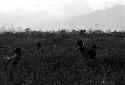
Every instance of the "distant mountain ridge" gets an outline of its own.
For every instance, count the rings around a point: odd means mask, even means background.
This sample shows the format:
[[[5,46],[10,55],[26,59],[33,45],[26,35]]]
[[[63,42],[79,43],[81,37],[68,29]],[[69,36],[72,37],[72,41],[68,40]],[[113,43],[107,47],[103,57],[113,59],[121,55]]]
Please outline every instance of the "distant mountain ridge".
[[[54,23],[57,24],[62,24],[63,26],[72,25],[76,25],[76,29],[77,27],[79,28],[82,24],[84,28],[85,27],[89,27],[87,28],[86,29],[88,29],[90,27],[94,26],[92,27],[97,28],[97,27],[94,27],[96,24],[98,24],[98,28],[100,27],[100,29],[104,29],[105,31],[105,27],[107,30],[109,25],[109,29],[111,25],[111,29],[114,29],[116,27],[117,30],[121,29],[119,30],[121,30],[125,28],[125,5],[119,5],[106,9],[102,10],[98,10],[93,12],[89,14],[86,14],[85,16],[85,14],[77,16],[74,17],[63,21],[64,20]]]
[[[71,20],[71,21],[75,21],[77,23],[85,23],[89,24],[87,23],[98,24],[124,24],[125,22],[125,6],[123,5],[119,6],[115,6],[108,9],[103,10],[99,10],[87,15],[82,15],[75,17],[72,19]]]

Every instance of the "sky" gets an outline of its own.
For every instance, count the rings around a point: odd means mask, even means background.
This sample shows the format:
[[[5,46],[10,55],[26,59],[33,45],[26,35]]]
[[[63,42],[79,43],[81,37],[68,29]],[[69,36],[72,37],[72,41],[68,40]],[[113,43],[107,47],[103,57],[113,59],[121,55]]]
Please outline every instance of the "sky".
[[[49,13],[55,15],[72,15],[70,14],[76,15],[82,13],[86,13],[90,12],[94,10],[100,9],[104,9],[111,6],[119,4],[125,4],[125,0],[0,0],[0,12],[4,13],[17,14],[19,13],[24,14],[31,14],[31,13],[33,14],[41,12],[43,12],[43,16],[45,12],[46,13]]]
[[[76,16],[82,14],[87,14],[92,12],[96,10],[100,10],[108,8],[115,5],[125,4],[125,0],[0,0],[0,14],[3,20],[4,21],[0,21],[0,23],[12,24],[16,24],[20,25],[23,24],[23,25],[27,23],[25,22],[30,22],[30,24],[35,23],[35,22],[31,20],[34,20],[43,21],[47,22],[53,20],[61,19],[69,17]]]

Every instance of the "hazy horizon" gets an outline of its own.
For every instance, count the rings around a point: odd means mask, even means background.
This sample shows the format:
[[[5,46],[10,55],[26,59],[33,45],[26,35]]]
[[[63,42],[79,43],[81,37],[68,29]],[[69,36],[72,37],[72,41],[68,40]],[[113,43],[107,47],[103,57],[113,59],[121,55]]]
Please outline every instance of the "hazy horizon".
[[[0,26],[5,25],[13,25],[19,27],[29,27],[33,29],[41,29],[44,25],[49,24],[54,24],[51,22],[59,21],[72,18],[73,17],[78,16],[83,14],[84,15],[93,13],[94,11],[107,9],[116,5],[125,5],[125,1],[123,0],[88,0],[10,0],[0,0]],[[45,28],[42,30],[46,30]]]

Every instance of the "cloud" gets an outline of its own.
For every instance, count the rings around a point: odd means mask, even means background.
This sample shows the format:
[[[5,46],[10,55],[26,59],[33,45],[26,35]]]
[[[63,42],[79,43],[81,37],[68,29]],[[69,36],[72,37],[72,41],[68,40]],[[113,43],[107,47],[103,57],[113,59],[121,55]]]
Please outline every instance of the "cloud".
[[[45,10],[49,12],[51,14],[53,14],[61,16],[73,15],[77,15],[82,13],[85,14],[83,13],[88,13],[93,10],[102,9],[104,9],[111,6],[119,4],[125,4],[125,0],[0,0],[0,12],[3,13],[25,13],[23,14],[27,13],[28,14],[33,13],[37,13],[38,11],[42,11],[41,12]]]
[[[81,12],[85,13],[89,11],[89,7],[88,3],[87,3],[83,0],[0,0],[0,12],[5,13],[9,13],[7,12],[12,13],[34,13],[40,11],[46,10],[49,11],[50,14],[61,15],[61,16],[65,15],[69,14],[68,15],[72,14],[70,15],[74,15],[78,13],[79,14]]]
[[[60,6],[58,10],[60,10],[64,12],[65,14],[70,15],[77,15],[86,13],[90,12],[90,9],[91,11],[89,4],[88,6],[88,2],[87,4],[84,0],[73,0],[73,1],[69,3],[65,3],[58,5]]]

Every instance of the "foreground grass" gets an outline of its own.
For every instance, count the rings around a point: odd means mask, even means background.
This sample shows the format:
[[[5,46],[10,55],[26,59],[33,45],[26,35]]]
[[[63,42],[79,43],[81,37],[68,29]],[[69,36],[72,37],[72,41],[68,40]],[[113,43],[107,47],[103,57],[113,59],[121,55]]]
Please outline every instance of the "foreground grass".
[[[8,49],[2,50],[4,49],[0,49],[1,53],[0,58],[1,58],[0,63],[0,85],[124,85],[125,83],[125,67],[124,69],[125,62],[125,58],[124,60],[125,54],[125,46],[125,42],[124,38],[118,38],[108,37],[102,36],[104,37],[97,36],[93,38],[89,37],[81,37],[77,35],[73,35],[63,34],[59,34],[52,37],[49,36],[53,34],[47,34],[47,36],[41,39],[41,37],[36,39],[36,37],[34,38],[26,38],[24,37],[20,38],[21,34],[19,37],[12,36],[3,37],[3,34],[0,38],[1,42],[1,45],[10,45],[16,47],[22,47],[23,49],[22,59],[17,66],[18,67],[12,68],[11,64],[9,65],[7,70],[5,72],[4,70],[7,60],[4,60],[4,57],[13,55]],[[97,55],[96,57],[100,60],[99,61],[95,60],[91,60],[87,61],[79,52],[72,53],[72,50],[76,48],[76,42],[79,38],[80,39],[84,40],[86,44],[87,44],[89,48],[94,42],[98,46]],[[35,43],[37,42],[41,42],[43,46],[42,45],[43,52],[41,51],[37,53],[35,53]],[[48,35],[50,38],[47,37]]]
[[[30,58],[33,57],[31,58],[35,57],[36,58],[28,63],[26,63],[22,60],[22,62],[21,60],[17,67],[12,70],[11,67],[11,65],[9,66],[7,71],[2,71],[0,72],[0,76],[1,82],[0,80],[1,85],[124,85],[124,64],[123,60],[117,60],[113,61],[109,59],[104,59],[100,62],[94,60],[86,62],[86,61],[83,56],[82,57],[79,53],[75,53],[73,54],[69,52],[67,52],[61,48],[56,50],[56,47],[54,51],[53,49],[49,54],[48,51],[45,55],[44,53],[40,54],[40,53],[34,55],[38,55],[36,56],[32,56],[31,54]],[[23,56],[23,58],[29,57],[27,56]],[[1,62],[4,63],[4,62],[5,61]],[[28,60],[26,61],[28,62]],[[4,66],[3,67],[4,69]]]

